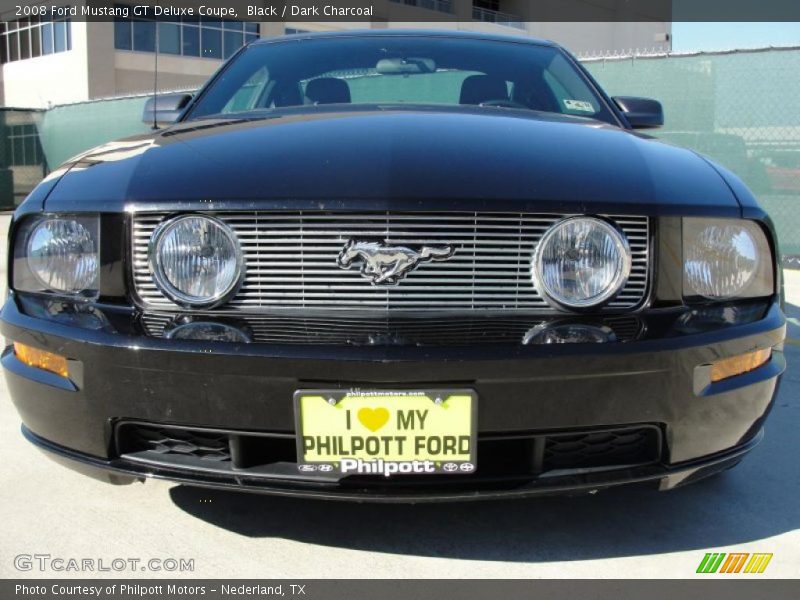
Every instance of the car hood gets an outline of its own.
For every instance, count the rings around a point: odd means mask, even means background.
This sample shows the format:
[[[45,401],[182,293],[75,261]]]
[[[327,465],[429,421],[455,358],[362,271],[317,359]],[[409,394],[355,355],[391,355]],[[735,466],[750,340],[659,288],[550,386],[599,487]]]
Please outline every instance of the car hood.
[[[46,210],[178,209],[201,205],[206,208],[299,208],[515,210],[574,212],[637,212],[641,214],[676,214],[690,212],[738,213],[739,207],[729,188],[707,161],[692,152],[589,119],[513,110],[481,108],[456,110],[346,107],[337,109],[314,107],[267,117],[189,121],[152,134],[106,144],[71,160],[65,167],[66,173],[47,197]]]

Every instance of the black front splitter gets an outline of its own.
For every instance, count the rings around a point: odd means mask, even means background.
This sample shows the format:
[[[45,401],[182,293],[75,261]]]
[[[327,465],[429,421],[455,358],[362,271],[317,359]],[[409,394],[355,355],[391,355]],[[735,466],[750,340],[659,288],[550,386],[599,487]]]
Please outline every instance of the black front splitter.
[[[299,477],[280,481],[250,476],[213,477],[208,474],[151,465],[146,466],[122,459],[106,460],[62,447],[36,435],[23,425],[22,432],[26,439],[55,461],[71,469],[108,483],[123,485],[150,479],[165,480],[186,485],[234,491],[243,491],[288,497],[382,503],[405,503],[446,502],[522,498],[540,496],[592,494],[607,488],[633,485],[650,486],[660,490],[668,490],[705,478],[733,467],[763,439],[763,429],[745,443],[722,453],[671,466],[653,465],[597,471],[568,473],[550,476],[544,475],[520,481],[500,480],[482,483],[474,489],[443,490],[443,486],[403,488],[399,486],[357,486],[315,482]]]

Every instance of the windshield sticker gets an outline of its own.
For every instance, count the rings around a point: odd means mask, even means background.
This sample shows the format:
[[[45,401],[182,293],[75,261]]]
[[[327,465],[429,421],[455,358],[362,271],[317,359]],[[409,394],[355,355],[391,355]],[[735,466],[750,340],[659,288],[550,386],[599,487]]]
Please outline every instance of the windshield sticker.
[[[586,101],[570,99],[563,99],[566,109],[571,110],[594,113],[595,109],[590,102]]]

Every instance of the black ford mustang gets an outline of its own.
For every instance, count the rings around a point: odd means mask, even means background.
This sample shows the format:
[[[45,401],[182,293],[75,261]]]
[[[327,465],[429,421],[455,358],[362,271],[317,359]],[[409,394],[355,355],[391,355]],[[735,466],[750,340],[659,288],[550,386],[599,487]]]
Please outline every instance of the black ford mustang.
[[[559,46],[541,41],[461,34],[397,32],[293,36],[254,43],[236,54],[196,96],[164,96],[147,106],[153,119],[178,121],[150,134],[104,145],[66,162],[37,187],[15,214],[10,236],[9,297],[2,311],[3,367],[27,438],[61,463],[116,484],[154,477],[195,484],[285,494],[351,499],[434,500],[591,491],[622,484],[647,482],[665,490],[730,468],[758,443],[782,371],[785,328],[775,233],[767,216],[737,176],[701,156],[631,131],[662,124],[661,105],[649,99],[607,97],[582,67]]]

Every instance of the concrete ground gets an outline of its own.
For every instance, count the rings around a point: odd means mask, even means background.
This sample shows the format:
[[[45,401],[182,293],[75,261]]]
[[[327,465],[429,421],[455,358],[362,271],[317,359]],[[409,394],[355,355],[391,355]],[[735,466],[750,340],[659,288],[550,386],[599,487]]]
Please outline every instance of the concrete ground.
[[[96,482],[56,465],[24,441],[19,432],[20,423],[4,385],[0,383],[0,432],[4,467],[0,473],[0,577],[97,576],[93,573],[17,571],[13,559],[19,554],[48,554],[53,557],[102,560],[108,565],[115,558],[194,558],[192,577],[315,578],[642,578],[692,578],[705,552],[767,552],[775,554],[763,577],[797,577],[800,573],[800,454],[800,319],[790,323],[790,341],[786,346],[789,368],[767,427],[766,439],[739,467],[716,478],[667,493],[644,490],[607,491],[588,497],[445,505],[385,506],[284,499],[235,493],[212,492],[161,482],[116,487]],[[786,272],[790,318],[800,318],[800,272]],[[178,574],[140,573],[136,570],[104,575],[153,576]]]

